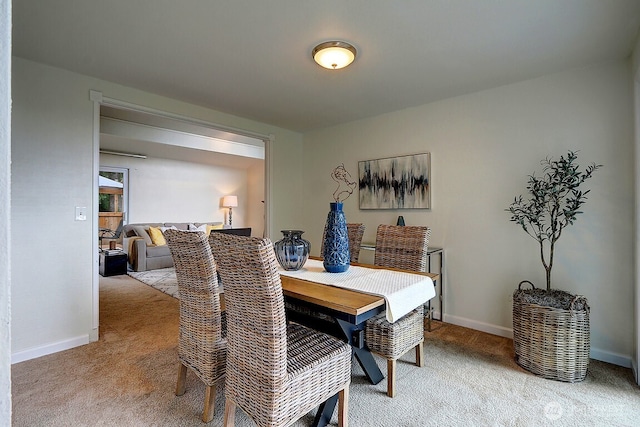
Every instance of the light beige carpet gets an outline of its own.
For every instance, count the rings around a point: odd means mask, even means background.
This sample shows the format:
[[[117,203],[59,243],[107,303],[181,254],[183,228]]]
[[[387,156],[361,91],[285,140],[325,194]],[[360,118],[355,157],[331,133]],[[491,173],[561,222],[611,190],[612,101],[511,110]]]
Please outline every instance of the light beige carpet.
[[[583,383],[569,384],[541,379],[519,368],[513,360],[510,340],[449,325],[445,325],[425,336],[425,367],[419,369],[409,363],[399,362],[397,395],[393,400],[385,396],[385,382],[372,387],[364,378],[358,364],[354,363],[349,406],[351,427],[443,426],[640,426],[640,390],[635,384],[630,370],[592,360],[587,378]],[[200,419],[205,387],[189,373],[186,395],[176,397],[174,391],[178,366],[176,349],[178,326],[178,301],[127,276],[101,278],[100,301],[100,340],[85,346],[13,365],[13,426],[202,426]],[[215,417],[210,426],[222,425],[223,399],[221,386],[217,397]],[[254,425],[238,410],[236,426]],[[296,427],[311,424],[312,413],[296,423]],[[377,359],[384,372],[383,360]]]

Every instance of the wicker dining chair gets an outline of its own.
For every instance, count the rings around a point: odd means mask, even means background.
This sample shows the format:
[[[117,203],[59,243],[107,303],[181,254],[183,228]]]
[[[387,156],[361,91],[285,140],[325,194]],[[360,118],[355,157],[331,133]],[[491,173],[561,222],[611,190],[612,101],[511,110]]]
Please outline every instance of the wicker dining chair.
[[[404,354],[415,347],[416,365],[422,368],[423,364],[424,321],[424,308],[421,306],[393,323],[389,323],[384,312],[368,320],[365,329],[365,340],[370,350],[381,355],[387,359],[387,394],[390,398],[395,396],[396,361]],[[425,272],[427,268],[427,250],[430,233],[430,228],[423,226],[408,226],[380,225],[377,230],[374,264],[378,266],[389,267],[420,272]]]
[[[365,225],[361,223],[347,223],[347,228],[349,244],[350,262],[358,262],[360,250],[365,228]],[[324,228],[321,246],[320,256],[323,256],[324,252],[324,243],[326,232],[326,223]]]
[[[205,233],[176,230],[165,230],[164,236],[173,257],[178,285],[180,313],[178,355],[180,365],[175,393],[179,396],[185,394],[187,369],[191,369],[206,386],[204,407],[202,419],[205,423],[213,420],[216,385],[225,376],[227,352],[226,325],[226,315],[221,311],[220,298],[221,289],[218,283],[217,272],[211,249]]]
[[[209,238],[224,287],[226,312],[228,317],[228,348],[225,393],[226,400],[224,426],[234,426],[236,407],[240,408],[260,427],[287,426],[338,393],[338,414],[339,426],[347,426],[348,391],[351,379],[351,347],[342,341],[292,322],[286,323],[283,293],[272,242],[267,239],[211,233]]]

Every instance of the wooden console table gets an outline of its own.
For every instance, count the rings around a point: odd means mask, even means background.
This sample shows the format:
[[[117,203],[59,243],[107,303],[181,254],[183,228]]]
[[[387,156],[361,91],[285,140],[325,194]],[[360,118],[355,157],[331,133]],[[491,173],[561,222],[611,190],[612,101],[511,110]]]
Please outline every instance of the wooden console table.
[[[320,260],[311,256],[303,270],[291,272],[280,270],[280,277],[285,301],[293,304],[287,311],[287,319],[291,320],[343,339],[351,345],[353,355],[360,365],[368,380],[373,384],[379,383],[384,377],[365,342],[365,325],[367,320],[388,308],[384,296],[368,293],[359,286],[354,287],[347,285],[346,280],[339,284],[333,278],[350,273],[326,273]],[[419,273],[402,270],[352,263],[349,271],[355,274],[349,278],[351,283],[364,276],[353,271],[357,268],[366,274],[372,270],[396,272],[409,277],[422,276],[430,281],[438,279],[438,275],[430,273]],[[338,398],[337,394],[320,405],[312,427],[322,427],[329,424]],[[412,296],[430,298],[433,292],[423,279],[416,282],[410,279],[404,279],[401,284],[413,283]],[[377,283],[386,278],[376,274],[365,276],[368,283],[364,288],[371,290],[379,289]],[[427,286],[424,293],[415,287]],[[422,302],[416,302],[415,306],[419,307]],[[415,302],[415,297],[409,300]]]

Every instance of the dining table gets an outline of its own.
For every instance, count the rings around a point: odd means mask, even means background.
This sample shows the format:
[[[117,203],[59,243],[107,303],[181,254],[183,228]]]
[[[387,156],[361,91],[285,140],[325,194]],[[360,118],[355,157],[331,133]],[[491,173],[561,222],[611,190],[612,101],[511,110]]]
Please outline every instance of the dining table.
[[[301,269],[295,271],[279,270],[286,307],[288,320],[296,322],[343,339],[351,345],[353,355],[361,367],[370,384],[378,384],[384,377],[365,341],[365,332],[366,321],[379,313],[386,312],[387,320],[391,322],[397,320],[407,313],[423,305],[435,296],[434,282],[439,279],[439,274],[411,271],[353,263],[345,273],[329,273],[324,269],[321,258],[310,257]],[[330,422],[338,398],[336,394],[319,407],[313,426],[325,426]]]

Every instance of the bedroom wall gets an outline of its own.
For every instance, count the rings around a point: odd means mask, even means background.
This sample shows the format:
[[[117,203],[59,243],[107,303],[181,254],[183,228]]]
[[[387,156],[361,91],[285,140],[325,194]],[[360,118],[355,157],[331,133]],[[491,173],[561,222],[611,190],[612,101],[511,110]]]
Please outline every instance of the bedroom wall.
[[[505,336],[512,335],[512,294],[520,280],[528,279],[543,287],[545,278],[536,242],[510,221],[506,209],[514,197],[524,192],[527,175],[540,170],[540,160],[548,156],[559,156],[570,150],[579,150],[580,163],[596,162],[605,165],[586,186],[592,190],[580,217],[573,227],[566,229],[557,247],[552,276],[554,287],[586,295],[591,303],[592,357],[630,367],[634,333],[634,254],[633,219],[634,154],[630,61],[621,61],[583,68],[441,101],[327,129],[304,134],[305,205],[303,231],[312,244],[312,252],[318,255],[322,232],[334,188],[329,172],[342,161],[350,173],[357,177],[358,161],[425,152],[432,154],[432,210],[359,210],[357,192],[344,203],[347,221],[366,223],[365,241],[373,242],[378,223],[395,224],[398,215],[403,214],[407,225],[422,224],[432,227],[431,245],[446,247],[445,321]]]
[[[217,124],[273,136],[273,142],[268,146],[267,159],[272,170],[270,201],[270,229],[279,230],[287,224],[298,222],[299,211],[292,195],[301,193],[300,181],[290,179],[290,173],[300,177],[302,170],[298,162],[302,153],[302,138],[301,134],[174,100],[14,57],[13,61],[12,174],[11,246],[12,316],[12,359],[13,363],[86,343],[98,337],[93,321],[94,293],[92,282],[97,280],[96,237],[90,221],[75,221],[75,206],[88,207],[89,218],[97,214],[97,206],[93,206],[93,144],[94,106],[89,97],[90,90],[102,92],[104,96]]]
[[[233,210],[233,227],[248,226],[249,206],[251,202],[249,195],[247,170],[150,157],[142,159],[105,154],[100,154],[100,165],[125,168],[129,169],[129,223],[148,222],[205,222],[214,221],[225,222],[227,209],[220,207],[221,198],[229,193],[238,195],[239,206]]]

